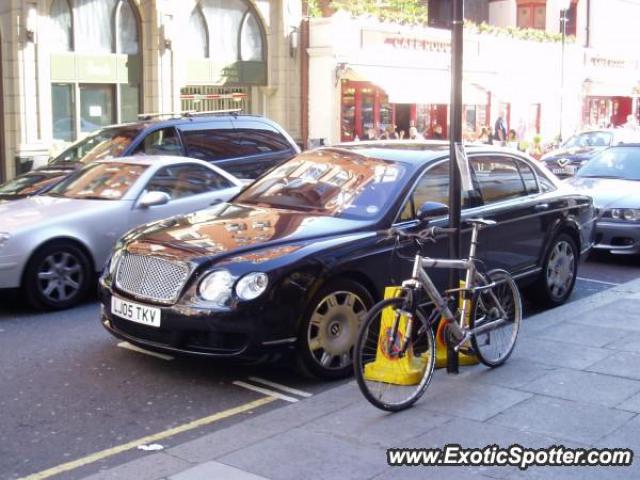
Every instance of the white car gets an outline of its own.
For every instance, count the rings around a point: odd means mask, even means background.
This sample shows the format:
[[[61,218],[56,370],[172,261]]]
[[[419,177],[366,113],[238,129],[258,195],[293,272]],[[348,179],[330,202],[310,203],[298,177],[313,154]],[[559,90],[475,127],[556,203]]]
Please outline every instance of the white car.
[[[33,307],[45,309],[58,309],[67,308],[79,302],[94,284],[116,241],[131,228],[161,219],[202,209],[230,199],[242,189],[244,182],[205,161],[180,157],[152,157],[123,158],[92,163],[75,173],[45,194],[0,204],[0,288],[22,288]]]

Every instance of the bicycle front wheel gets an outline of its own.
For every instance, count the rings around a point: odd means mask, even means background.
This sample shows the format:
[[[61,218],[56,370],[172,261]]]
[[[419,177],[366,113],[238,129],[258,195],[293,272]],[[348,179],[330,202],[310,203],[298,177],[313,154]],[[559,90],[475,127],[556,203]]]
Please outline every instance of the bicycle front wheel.
[[[355,376],[361,392],[371,404],[385,411],[398,411],[409,407],[421,397],[431,381],[435,364],[435,343],[433,331],[423,314],[418,309],[411,320],[401,312],[405,302],[403,298],[392,298],[378,303],[369,311],[362,324],[354,351]]]
[[[472,335],[471,344],[481,362],[490,367],[496,367],[504,363],[509,357],[513,351],[522,320],[522,309],[520,293],[517,285],[509,273],[503,270],[493,270],[487,274],[486,284],[495,282],[495,286],[489,289],[479,291],[474,299],[470,324],[471,330],[480,329],[481,333]],[[483,325],[487,330],[482,330]]]

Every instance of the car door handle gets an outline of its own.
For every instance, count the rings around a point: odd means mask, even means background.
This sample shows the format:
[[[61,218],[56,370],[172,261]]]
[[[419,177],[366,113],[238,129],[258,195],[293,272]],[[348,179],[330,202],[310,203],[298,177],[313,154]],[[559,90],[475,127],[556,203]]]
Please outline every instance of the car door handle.
[[[548,210],[549,208],[549,204],[547,203],[542,203],[540,204],[536,204],[534,208],[537,211],[541,211]]]
[[[214,199],[210,204],[210,206],[216,205],[222,202],[224,200],[217,198],[219,199]]]

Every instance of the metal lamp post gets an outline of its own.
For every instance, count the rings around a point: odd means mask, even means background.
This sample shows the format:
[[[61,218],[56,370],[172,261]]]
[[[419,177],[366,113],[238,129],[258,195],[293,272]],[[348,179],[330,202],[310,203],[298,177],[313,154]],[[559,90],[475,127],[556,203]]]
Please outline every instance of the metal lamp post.
[[[449,141],[450,139],[449,170],[449,228],[456,228],[456,233],[450,235],[449,256],[453,258],[461,258],[460,226],[461,214],[461,181],[459,168],[456,159],[456,144],[462,143],[462,86],[463,64],[463,0],[452,0],[451,85]],[[459,358],[457,353],[452,347],[448,346],[447,351],[447,373],[458,373]],[[457,270],[451,270],[449,280],[450,288],[458,288],[459,275]]]
[[[571,0],[560,0],[560,11],[561,33],[561,62],[560,95],[560,101],[559,105],[560,109],[559,120],[559,129],[558,138],[560,144],[562,141],[563,113],[564,87],[565,54],[566,24],[568,19],[567,16],[568,11],[571,5]]]

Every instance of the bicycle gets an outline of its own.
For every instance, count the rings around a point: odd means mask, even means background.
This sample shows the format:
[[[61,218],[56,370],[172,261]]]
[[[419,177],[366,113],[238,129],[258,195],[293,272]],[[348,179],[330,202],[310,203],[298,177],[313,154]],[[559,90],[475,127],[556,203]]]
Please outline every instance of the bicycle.
[[[442,329],[443,341],[458,351],[476,354],[480,362],[490,367],[496,367],[504,363],[513,351],[522,319],[521,299],[517,285],[509,273],[503,270],[494,270],[483,274],[477,270],[482,262],[476,258],[479,231],[486,226],[493,225],[494,221],[476,218],[465,221],[472,226],[469,254],[466,259],[441,259],[424,257],[417,253],[414,258],[411,278],[402,282],[399,294],[374,305],[363,320],[354,349],[354,365],[357,382],[365,398],[376,407],[388,411],[399,411],[412,405],[424,394],[432,379],[436,356],[436,346],[433,326],[441,317],[444,322]],[[431,268],[466,270],[465,281],[462,287],[446,290],[442,296],[425,270]],[[420,246],[427,241],[435,241],[436,235],[452,233],[456,230],[431,226],[415,234],[393,229],[382,232],[385,237],[396,237],[396,247],[401,237],[412,239]],[[462,297],[455,315],[449,306],[453,293]],[[420,294],[425,292],[430,302],[420,304]]]

